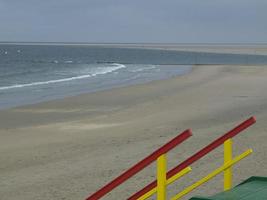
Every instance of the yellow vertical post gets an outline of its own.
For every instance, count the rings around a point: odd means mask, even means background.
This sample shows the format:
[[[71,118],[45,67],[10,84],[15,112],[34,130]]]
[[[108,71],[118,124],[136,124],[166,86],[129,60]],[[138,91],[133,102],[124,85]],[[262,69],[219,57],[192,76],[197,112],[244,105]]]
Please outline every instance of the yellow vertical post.
[[[229,139],[224,142],[224,164],[226,164],[230,162],[231,162],[232,158],[232,141],[233,140]],[[226,191],[230,189],[231,189],[232,185],[232,167],[230,167],[225,170],[224,171],[224,191]]]
[[[157,200],[166,200],[166,174],[167,168],[166,155],[164,154],[157,159]]]

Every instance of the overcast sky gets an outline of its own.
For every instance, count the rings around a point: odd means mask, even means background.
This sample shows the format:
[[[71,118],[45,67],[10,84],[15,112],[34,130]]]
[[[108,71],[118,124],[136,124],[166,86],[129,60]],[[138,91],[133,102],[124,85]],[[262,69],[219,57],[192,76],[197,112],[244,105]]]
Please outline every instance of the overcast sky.
[[[267,0],[0,0],[0,41],[36,41],[47,42],[51,41],[56,42],[124,42],[189,43],[216,43],[220,42],[225,43],[244,43],[267,42]]]

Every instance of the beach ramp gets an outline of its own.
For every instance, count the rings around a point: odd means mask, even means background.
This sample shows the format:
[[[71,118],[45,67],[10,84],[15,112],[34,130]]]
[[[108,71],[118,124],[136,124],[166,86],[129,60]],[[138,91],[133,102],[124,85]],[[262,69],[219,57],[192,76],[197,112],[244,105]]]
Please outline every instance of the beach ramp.
[[[194,197],[189,200],[266,200],[267,198],[267,177],[252,177],[238,185],[232,189],[215,195],[207,198],[205,197]]]

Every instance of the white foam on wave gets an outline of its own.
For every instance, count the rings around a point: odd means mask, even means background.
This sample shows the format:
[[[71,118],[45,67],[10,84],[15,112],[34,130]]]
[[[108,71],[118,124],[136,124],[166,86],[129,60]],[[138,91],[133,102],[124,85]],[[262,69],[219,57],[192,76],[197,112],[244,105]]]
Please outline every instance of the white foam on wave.
[[[145,67],[137,69],[129,70],[132,72],[139,72],[149,70],[155,69],[157,67],[153,66],[149,66],[151,67]]]
[[[100,75],[103,74],[110,73],[119,69],[127,67],[125,65],[116,63],[111,64],[112,67],[98,67],[96,72],[91,74],[93,75],[92,76]]]
[[[73,63],[73,61],[71,60],[67,60],[69,61],[65,61],[65,63]]]
[[[122,64],[114,63],[115,64],[111,64],[111,66],[105,67],[101,67],[97,68],[96,72],[91,74],[82,75],[73,77],[66,78],[54,80],[44,81],[29,83],[23,84],[19,84],[8,86],[6,86],[0,87],[0,90],[6,90],[11,89],[28,87],[35,86],[50,84],[71,81],[75,80],[84,79],[92,77],[99,75],[107,74],[120,69],[123,68],[127,67],[126,66]]]

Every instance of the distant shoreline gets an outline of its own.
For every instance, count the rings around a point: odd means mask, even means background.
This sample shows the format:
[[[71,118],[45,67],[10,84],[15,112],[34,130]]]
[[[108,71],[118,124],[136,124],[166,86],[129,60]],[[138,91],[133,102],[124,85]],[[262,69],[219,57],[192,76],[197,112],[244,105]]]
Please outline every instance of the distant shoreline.
[[[193,52],[214,53],[224,53],[237,54],[260,55],[267,55],[267,43],[107,43],[101,43],[71,42],[19,42],[0,41],[0,45],[28,45],[61,46],[80,46],[103,47],[123,48],[152,49],[169,50],[182,51]]]

